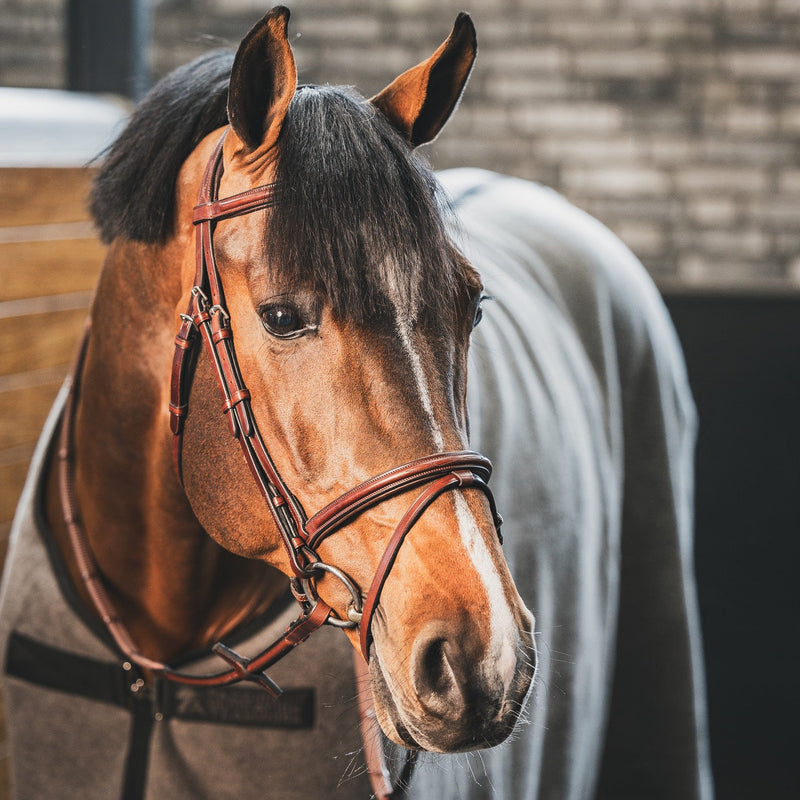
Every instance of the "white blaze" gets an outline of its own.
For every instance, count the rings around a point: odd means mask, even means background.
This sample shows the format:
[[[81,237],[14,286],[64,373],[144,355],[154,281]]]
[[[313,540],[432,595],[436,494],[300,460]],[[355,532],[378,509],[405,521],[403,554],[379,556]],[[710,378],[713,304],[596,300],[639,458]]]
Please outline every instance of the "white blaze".
[[[510,685],[516,669],[516,626],[510,606],[506,599],[500,575],[474,515],[461,492],[449,492],[454,497],[456,517],[462,542],[472,564],[482,579],[487,598],[491,623],[491,638],[488,654],[489,661],[496,664],[498,672],[506,687]],[[442,431],[435,417],[429,384],[419,354],[413,344],[411,326],[407,317],[403,315],[395,303],[397,329],[410,363],[421,405],[427,417],[434,444],[439,452],[444,451],[445,445]]]
[[[439,452],[444,451],[444,440],[441,429],[436,421],[428,382],[418,353],[413,345],[410,326],[407,319],[401,319],[398,314],[397,325],[401,340],[409,359],[422,406],[428,419],[435,446]]]

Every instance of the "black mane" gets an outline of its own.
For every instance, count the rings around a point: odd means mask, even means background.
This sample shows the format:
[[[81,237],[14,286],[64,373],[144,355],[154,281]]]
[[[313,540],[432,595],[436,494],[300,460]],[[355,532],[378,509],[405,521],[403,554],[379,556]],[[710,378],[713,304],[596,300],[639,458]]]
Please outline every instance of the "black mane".
[[[280,137],[275,179],[281,184],[281,202],[268,213],[264,253],[274,276],[286,290],[306,285],[324,294],[337,316],[360,322],[370,317],[410,313],[409,323],[422,314],[451,318],[457,292],[464,289],[465,267],[450,243],[443,220],[446,203],[431,172],[381,114],[361,96],[344,87],[300,87],[292,101]],[[90,206],[105,242],[119,236],[150,243],[165,242],[173,232],[175,184],[181,165],[204,135],[227,122],[225,107],[232,54],[212,53],[170,74],[148,94],[110,151],[95,182]]]
[[[227,51],[216,51],[205,55],[169,74],[153,88],[136,108],[126,127],[107,152],[94,183],[90,199],[90,209],[102,240],[107,243],[119,236],[147,243],[164,243],[174,231],[175,191],[178,174],[184,161],[207,134],[228,123],[226,108],[228,85],[234,54]]]

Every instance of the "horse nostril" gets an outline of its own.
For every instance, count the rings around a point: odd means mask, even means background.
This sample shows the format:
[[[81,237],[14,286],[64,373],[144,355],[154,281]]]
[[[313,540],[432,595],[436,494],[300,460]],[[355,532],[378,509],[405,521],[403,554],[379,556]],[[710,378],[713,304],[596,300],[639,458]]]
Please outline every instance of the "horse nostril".
[[[438,639],[431,642],[424,650],[421,661],[423,673],[433,691],[440,692],[446,691],[453,679],[452,669],[446,656],[444,639]]]
[[[437,637],[420,644],[416,650],[413,673],[414,687],[421,703],[431,713],[441,716],[445,716],[459,710],[464,704],[461,684],[454,669],[448,652],[449,648],[447,638]]]

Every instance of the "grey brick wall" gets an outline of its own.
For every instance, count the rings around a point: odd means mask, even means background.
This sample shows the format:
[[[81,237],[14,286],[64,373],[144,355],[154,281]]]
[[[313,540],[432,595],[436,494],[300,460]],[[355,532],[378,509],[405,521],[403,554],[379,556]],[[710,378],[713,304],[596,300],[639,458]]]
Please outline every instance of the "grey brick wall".
[[[437,168],[464,165],[480,166],[546,182],[607,223],[638,253],[653,274],[664,281],[784,287],[800,284],[800,0],[479,0],[471,9],[479,33],[480,55],[466,97],[453,121],[427,155]],[[287,0],[302,81],[354,84],[367,94],[374,93],[399,72],[428,54],[444,37],[463,2],[419,0]],[[234,45],[266,8],[264,0],[164,0],[154,6],[151,63],[155,77],[211,47]],[[29,83],[35,61],[39,85],[59,85],[62,59],[57,0],[3,0],[0,82]]]
[[[0,86],[59,88],[63,85],[65,65],[64,26],[64,0],[0,0]]]

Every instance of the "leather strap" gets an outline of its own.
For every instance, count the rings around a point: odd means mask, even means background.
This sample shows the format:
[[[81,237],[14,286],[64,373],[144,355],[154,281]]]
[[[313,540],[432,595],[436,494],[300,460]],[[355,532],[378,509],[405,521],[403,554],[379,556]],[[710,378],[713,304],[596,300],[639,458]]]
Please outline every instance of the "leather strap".
[[[193,224],[206,221],[217,221],[248,213],[253,211],[270,207],[276,203],[279,192],[278,184],[270,184],[249,190],[239,194],[197,205],[193,211]]]
[[[393,786],[384,751],[381,732],[370,690],[370,678],[368,664],[354,651],[354,663],[359,714],[360,729],[368,775],[375,800],[402,800],[406,795],[406,790],[417,760],[418,751],[408,751],[405,756],[405,762],[398,777]]]
[[[372,639],[371,622],[380,599],[381,593],[405,537],[425,510],[444,492],[456,489],[475,487],[485,492],[493,508],[494,504],[488,485],[478,476],[468,470],[459,470],[442,476],[427,485],[401,519],[387,545],[367,594],[362,613],[362,620],[360,628],[360,644],[363,657],[368,663],[370,646]]]
[[[175,670],[167,664],[144,655],[139,649],[117,611],[109,595],[83,529],[74,492],[74,426],[80,382],[88,344],[89,325],[88,321],[78,353],[62,418],[59,436],[58,461],[59,490],[62,510],[73,555],[77,564],[80,576],[96,611],[126,659],[140,667],[173,682],[196,686],[221,686],[245,680],[261,686],[277,697],[282,690],[263,672],[325,623],[331,612],[330,607],[318,598],[313,607],[305,607],[300,617],[292,623],[281,637],[252,659],[242,657],[220,643],[213,650],[231,665],[232,669],[200,676]]]
[[[406,535],[431,503],[446,491],[465,488],[477,488],[484,492],[489,502],[499,540],[503,543],[500,531],[502,519],[498,513],[488,482],[491,472],[491,463],[478,453],[463,451],[427,456],[397,467],[368,480],[350,490],[312,516],[305,525],[309,545],[314,551],[322,540],[351,521],[365,510],[401,493],[423,484],[428,484],[401,519],[387,545],[375,573],[364,604],[360,629],[360,644],[364,660],[368,662],[371,639],[371,623],[380,598],[382,589]]]
[[[309,546],[314,548],[326,537],[345,525],[365,510],[393,496],[457,470],[468,469],[485,482],[489,480],[492,468],[490,461],[480,454],[470,451],[460,451],[429,455],[389,470],[364,482],[345,493],[312,516],[305,525]],[[492,511],[497,521],[498,517],[492,504]]]
[[[219,220],[269,207],[276,202],[276,188],[274,184],[256,188],[221,200],[215,197],[222,170],[223,135],[215,147],[204,174],[193,219],[196,227],[196,261],[194,285],[187,310],[183,315],[176,339],[173,360],[170,409],[173,438],[173,459],[177,474],[182,481],[181,457],[183,424],[186,415],[198,332],[212,364],[221,396],[223,411],[228,420],[232,435],[238,440],[248,466],[278,529],[294,575],[301,579],[309,578],[308,565],[317,559],[305,548],[302,533],[305,517],[302,508],[284,483],[270,456],[255,422],[250,403],[250,394],[242,379],[235,352],[221,281],[214,257],[213,240],[214,224]]]

